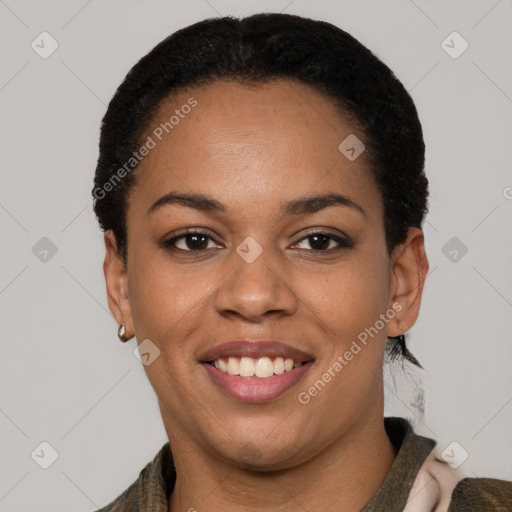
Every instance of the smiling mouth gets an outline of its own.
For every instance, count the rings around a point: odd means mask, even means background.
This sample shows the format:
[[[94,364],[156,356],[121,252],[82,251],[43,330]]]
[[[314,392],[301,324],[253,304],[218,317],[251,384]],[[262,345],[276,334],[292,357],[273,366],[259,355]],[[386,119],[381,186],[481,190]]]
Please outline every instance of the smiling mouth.
[[[297,384],[314,364],[315,360],[311,354],[287,344],[273,340],[251,340],[246,338],[216,345],[199,355],[198,361],[204,369],[211,382],[229,396],[241,401],[256,403],[266,402],[276,400]]]
[[[310,361],[295,362],[292,358],[274,357],[274,358],[265,356],[258,358],[246,357],[232,357],[220,358],[213,361],[207,361],[207,363],[224,373],[234,376],[247,377],[257,377],[263,379],[277,375],[281,375],[286,372],[290,372],[297,368]]]

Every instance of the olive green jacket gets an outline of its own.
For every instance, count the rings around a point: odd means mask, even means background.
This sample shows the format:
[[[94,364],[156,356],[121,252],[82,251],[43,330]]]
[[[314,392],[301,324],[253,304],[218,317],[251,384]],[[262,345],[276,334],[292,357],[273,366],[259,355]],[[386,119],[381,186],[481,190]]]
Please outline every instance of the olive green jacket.
[[[512,511],[512,482],[488,478],[461,478],[434,450],[437,441],[415,434],[409,422],[402,418],[383,418],[387,434],[398,451],[391,468],[380,488],[360,512],[471,512]],[[137,480],[117,498],[97,512],[168,512],[168,498],[175,484],[176,476],[170,445],[166,443],[151,462],[141,471]]]

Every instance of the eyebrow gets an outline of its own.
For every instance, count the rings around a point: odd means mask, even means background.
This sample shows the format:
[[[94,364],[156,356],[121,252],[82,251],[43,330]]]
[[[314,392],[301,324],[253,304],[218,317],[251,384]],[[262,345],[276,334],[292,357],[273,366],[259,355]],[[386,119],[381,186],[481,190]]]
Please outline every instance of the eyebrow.
[[[348,197],[340,194],[331,193],[322,195],[310,196],[303,197],[283,203],[281,210],[282,215],[303,215],[312,214],[331,206],[342,206],[351,208],[360,213],[366,218],[366,213],[361,206]],[[177,204],[204,212],[217,213],[225,213],[227,209],[223,204],[216,200],[203,194],[194,193],[190,194],[170,192],[159,199],[148,209],[147,214],[151,215],[165,205]]]

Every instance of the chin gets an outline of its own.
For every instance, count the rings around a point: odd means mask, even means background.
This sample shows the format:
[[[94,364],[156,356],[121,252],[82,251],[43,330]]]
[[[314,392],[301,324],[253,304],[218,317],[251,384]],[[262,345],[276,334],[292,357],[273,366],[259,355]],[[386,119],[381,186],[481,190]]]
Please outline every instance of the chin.
[[[225,448],[220,452],[223,457],[230,460],[232,464],[248,470],[260,472],[275,471],[290,468],[300,463],[304,457],[304,453],[298,447],[297,443],[289,441],[285,443],[277,441],[270,442],[262,436],[259,440],[249,440],[236,446],[231,443],[227,451]]]

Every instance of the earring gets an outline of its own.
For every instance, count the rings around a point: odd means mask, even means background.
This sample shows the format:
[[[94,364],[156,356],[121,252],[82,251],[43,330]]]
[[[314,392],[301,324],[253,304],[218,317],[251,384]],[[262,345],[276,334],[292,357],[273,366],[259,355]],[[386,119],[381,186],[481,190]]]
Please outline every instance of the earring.
[[[126,330],[124,322],[119,326],[118,333],[118,337],[121,342],[125,342],[127,341],[126,336]]]

